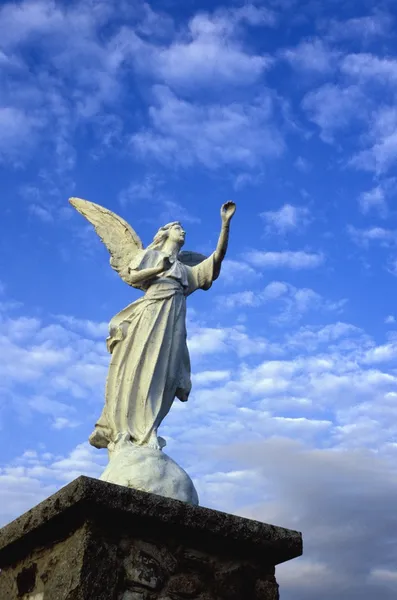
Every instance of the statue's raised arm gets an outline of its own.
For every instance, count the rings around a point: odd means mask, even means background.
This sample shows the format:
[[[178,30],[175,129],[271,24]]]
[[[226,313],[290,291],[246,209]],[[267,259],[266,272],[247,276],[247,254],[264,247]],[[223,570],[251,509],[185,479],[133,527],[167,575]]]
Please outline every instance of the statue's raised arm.
[[[110,253],[110,264],[126,283],[145,292],[143,296],[114,316],[110,323],[107,347],[112,356],[107,380],[105,405],[90,437],[90,443],[97,448],[108,448],[110,461],[101,479],[197,503],[197,496],[190,478],[161,451],[166,442],[156,433],[176,398],[184,402],[188,400],[191,389],[191,374],[186,327],[186,297],[199,289],[208,290],[217,278],[227,249],[230,223],[236,208],[234,202],[228,202],[221,207],[222,225],[216,249],[209,257],[194,252],[180,251],[185,241],[185,232],[180,223],[175,221],[160,228],[149,246],[145,249],[137,234],[125,220],[107,209],[89,201],[73,198],[69,201],[93,226]],[[158,480],[161,471],[164,475]]]
[[[234,215],[236,210],[236,206],[234,202],[229,201],[222,205],[221,210],[221,214],[222,226],[215,254],[217,264],[220,266],[226,254],[227,248],[228,247],[229,233],[230,222]]]

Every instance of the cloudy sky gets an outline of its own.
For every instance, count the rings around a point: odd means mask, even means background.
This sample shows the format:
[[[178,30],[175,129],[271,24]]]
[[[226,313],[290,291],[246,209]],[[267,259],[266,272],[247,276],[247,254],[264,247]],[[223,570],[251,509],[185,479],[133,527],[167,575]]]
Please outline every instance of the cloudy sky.
[[[109,318],[140,295],[109,269],[107,252],[82,217],[69,208],[67,198],[74,195],[105,205],[125,217],[148,245],[159,225],[180,218],[188,232],[186,248],[209,254],[217,242],[220,204],[232,198],[238,205],[223,274],[209,292],[199,291],[189,299],[189,333],[194,389],[188,404],[176,403],[160,432],[168,441],[167,452],[193,476],[203,505],[303,531],[305,556],[276,569],[283,600],[364,600],[396,598],[397,586],[397,370],[397,212],[395,208],[397,149],[397,11],[392,0],[279,0],[235,2],[92,0],[69,1],[26,0],[0,3],[0,171],[1,176],[0,329],[1,452],[0,491],[1,523],[7,522],[81,474],[98,476],[106,463],[106,453],[90,447],[86,441],[101,410],[108,361],[105,342]]]

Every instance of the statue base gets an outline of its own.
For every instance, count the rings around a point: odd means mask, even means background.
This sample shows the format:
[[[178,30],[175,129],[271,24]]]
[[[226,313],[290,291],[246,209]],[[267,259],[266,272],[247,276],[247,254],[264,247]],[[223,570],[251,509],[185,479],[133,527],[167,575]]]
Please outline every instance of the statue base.
[[[274,576],[275,565],[302,555],[302,539],[300,533],[196,506],[85,477],[80,477],[0,531],[0,598],[6,600],[269,600],[279,600],[278,587]]]
[[[100,476],[100,480],[107,482],[185,502],[195,505],[199,504],[197,492],[191,479],[187,473],[174,461],[160,449],[152,448],[148,446],[139,446],[127,440],[121,439],[116,443],[109,446],[109,463],[102,475]]]

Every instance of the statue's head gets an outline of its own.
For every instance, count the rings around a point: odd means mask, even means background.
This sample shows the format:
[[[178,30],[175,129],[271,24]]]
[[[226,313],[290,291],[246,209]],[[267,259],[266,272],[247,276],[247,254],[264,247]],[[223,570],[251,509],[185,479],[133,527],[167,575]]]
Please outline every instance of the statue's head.
[[[167,240],[173,242],[180,247],[182,247],[185,241],[185,232],[180,222],[176,221],[167,224],[159,229],[154,238],[152,243],[148,247],[148,249],[152,249],[161,250]]]

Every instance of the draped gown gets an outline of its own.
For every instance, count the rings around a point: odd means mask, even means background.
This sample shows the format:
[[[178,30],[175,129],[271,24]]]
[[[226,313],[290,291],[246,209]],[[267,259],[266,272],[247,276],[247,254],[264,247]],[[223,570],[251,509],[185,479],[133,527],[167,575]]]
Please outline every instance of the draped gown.
[[[186,327],[186,297],[198,289],[208,290],[219,274],[220,269],[213,254],[195,267],[190,267],[177,260],[173,262],[170,269],[148,281],[140,282],[138,286],[146,292],[144,296],[128,306],[115,316],[110,323],[110,334],[107,340],[107,348],[112,355],[106,385],[106,399],[103,411],[90,438],[90,444],[99,447],[105,447],[123,437],[137,444],[158,447],[165,444],[157,436],[157,429],[171,407],[175,397],[183,401],[187,400],[191,389],[191,376]],[[158,250],[142,250],[130,264],[131,271],[157,267],[166,255]]]

